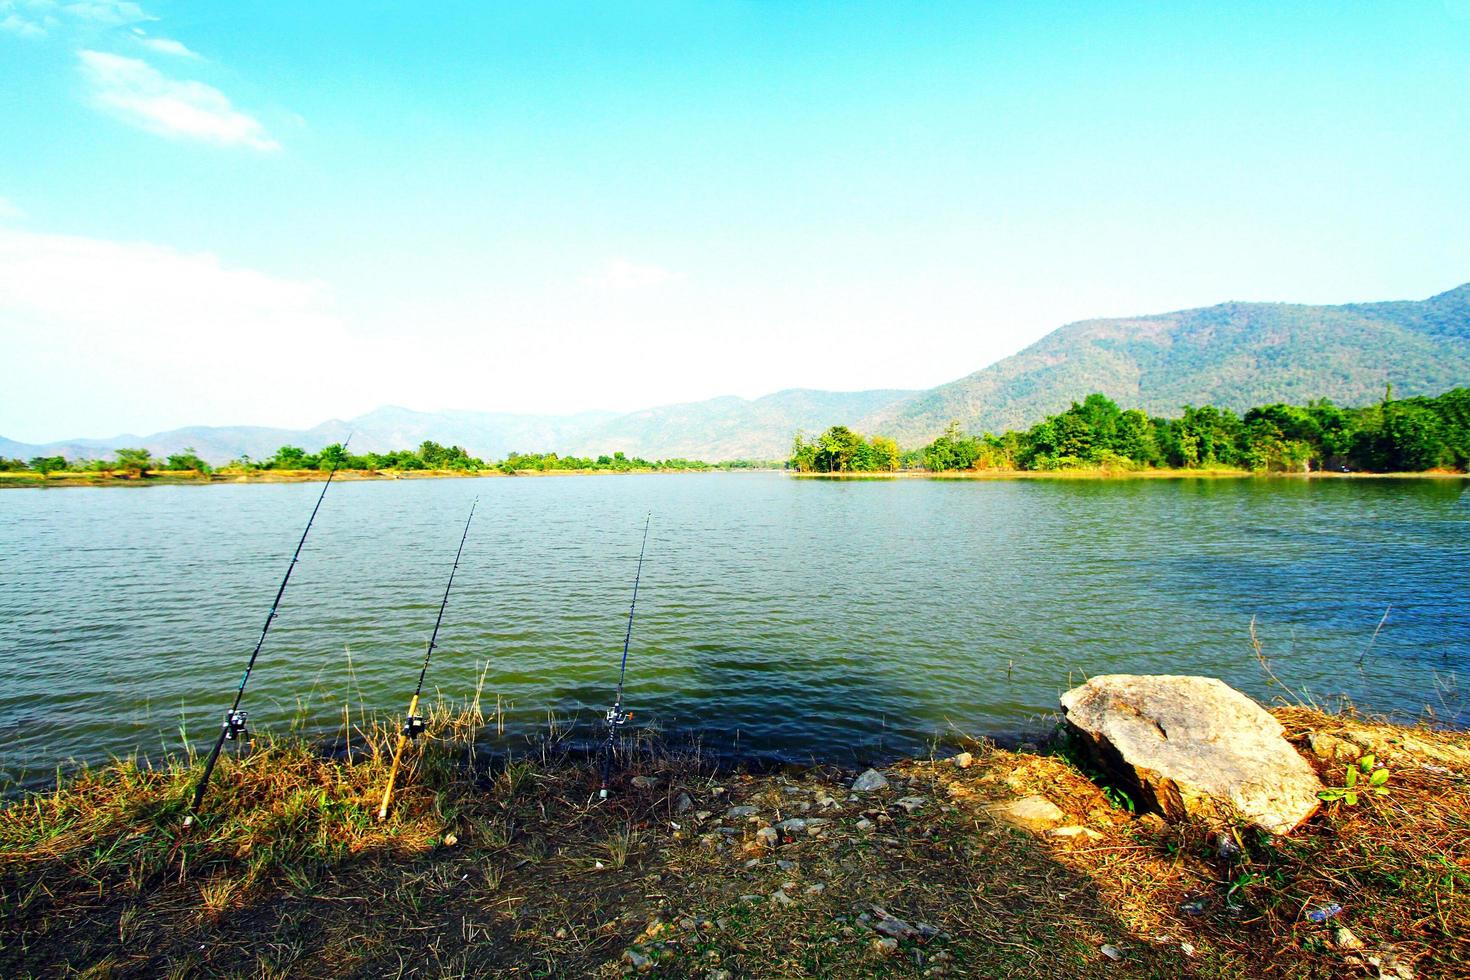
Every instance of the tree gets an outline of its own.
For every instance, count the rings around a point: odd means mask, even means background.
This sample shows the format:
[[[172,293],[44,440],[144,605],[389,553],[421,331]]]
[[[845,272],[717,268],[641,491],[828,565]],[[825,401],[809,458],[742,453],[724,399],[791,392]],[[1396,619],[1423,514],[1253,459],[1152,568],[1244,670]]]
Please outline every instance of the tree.
[[[172,471],[195,471],[208,474],[211,470],[208,464],[199,457],[193,447],[186,447],[182,453],[174,454],[167,457],[165,469]]]
[[[122,470],[131,478],[141,477],[148,469],[155,468],[155,463],[147,449],[137,448],[123,448],[114,450],[115,461],[112,465],[116,469]]]
[[[44,475],[48,475],[52,472],[66,470],[68,466],[67,460],[61,456],[50,456],[48,457],[34,457],[29,462],[29,468]]]
[[[263,464],[265,468],[276,470],[294,470],[307,469],[311,467],[306,451],[299,447],[285,445],[278,448],[274,455]]]

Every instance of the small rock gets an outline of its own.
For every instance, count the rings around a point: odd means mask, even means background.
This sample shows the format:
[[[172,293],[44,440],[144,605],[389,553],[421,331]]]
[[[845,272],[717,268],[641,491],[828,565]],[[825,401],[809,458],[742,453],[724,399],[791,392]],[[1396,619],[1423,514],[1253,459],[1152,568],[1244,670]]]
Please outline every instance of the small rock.
[[[695,820],[702,822],[709,819],[713,815],[711,810],[700,810],[695,813]]]
[[[681,815],[693,809],[694,803],[692,799],[687,792],[681,792],[676,799],[673,805],[673,810],[676,815]]]
[[[963,769],[971,767],[974,763],[974,759],[972,753],[965,751],[957,754],[950,760],[955,767]]]
[[[755,815],[758,811],[758,807],[751,805],[740,805],[730,807],[725,814],[726,819],[743,819]]]
[[[1356,745],[1346,740],[1327,733],[1314,732],[1309,734],[1307,739],[1308,745],[1313,754],[1324,760],[1349,762],[1354,761],[1362,754],[1362,750]]]
[[[762,827],[757,832],[756,837],[757,843],[767,847],[775,847],[779,840],[779,834],[773,827]]]
[[[653,965],[653,961],[650,957],[635,949],[630,948],[623,953],[623,960],[639,972],[645,972],[651,969]]]
[[[1186,914],[1193,915],[1198,915],[1204,912],[1207,906],[1207,900],[1202,897],[1189,899],[1179,905],[1179,909]]]
[[[745,869],[750,870],[760,865],[760,858],[751,858],[745,862]]]
[[[821,829],[829,824],[832,821],[822,818],[808,818],[806,821],[806,831],[809,836],[817,836]]]
[[[927,803],[927,798],[919,796],[903,797],[897,801],[897,805],[902,807],[907,813],[912,813],[921,808]]]
[[[804,888],[804,894],[811,895],[815,895],[823,893],[826,887],[824,883],[815,883]]]
[[[819,792],[816,797],[816,804],[824,808],[829,808],[837,806],[838,804],[836,799],[824,792]]]
[[[802,818],[790,818],[776,823],[776,829],[783,834],[792,835],[805,832],[807,827],[807,821]]]
[[[785,859],[779,859],[777,863],[778,868],[783,871],[790,871],[796,868],[795,862]]]
[[[1021,828],[1038,832],[1048,830],[1062,823],[1066,814],[1058,807],[1042,796],[1031,795],[997,808],[994,812],[1005,821]]]
[[[878,906],[873,906],[872,910],[877,919],[874,928],[879,933],[899,939],[915,939],[921,936],[920,931],[905,921],[893,916]]]
[[[645,790],[649,790],[658,787],[659,781],[657,778],[641,775],[632,777],[630,781],[631,785],[636,788]]]
[[[867,832],[872,830],[874,826],[873,822],[866,818],[862,818],[856,822],[856,829],[863,832]]]
[[[1384,950],[1377,953],[1368,954],[1366,958],[1367,962],[1378,970],[1378,980],[1415,980],[1416,975],[1410,965],[1401,961],[1392,950]]]
[[[882,937],[874,940],[872,945],[874,949],[879,955],[886,956],[890,956],[896,954],[899,949],[899,944],[897,940],[891,937]]]
[[[863,773],[853,782],[851,789],[857,793],[874,792],[889,788],[889,782],[883,774],[875,769],[869,769]]]
[[[1100,948],[1100,952],[1109,959],[1116,961],[1121,960],[1123,956],[1122,952],[1118,947],[1108,944],[1103,944]]]
[[[778,889],[770,895],[770,900],[775,904],[781,906],[788,906],[793,904],[793,900],[789,897],[783,889]]]
[[[1336,948],[1348,950],[1361,949],[1364,945],[1347,926],[1336,926],[1333,933],[1333,944]]]
[[[686,931],[693,931],[697,929],[697,923],[692,917],[684,917],[678,920],[679,927]]]

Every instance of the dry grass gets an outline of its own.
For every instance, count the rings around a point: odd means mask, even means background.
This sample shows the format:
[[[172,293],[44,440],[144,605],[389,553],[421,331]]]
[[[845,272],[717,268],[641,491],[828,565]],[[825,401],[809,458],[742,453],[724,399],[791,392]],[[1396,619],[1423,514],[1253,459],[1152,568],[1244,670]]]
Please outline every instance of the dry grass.
[[[1456,752],[1470,754],[1466,736],[1380,726],[1294,707],[1277,711],[1294,741],[1328,753],[1377,737],[1392,771],[1387,798],[1325,811],[1284,842],[1225,827],[1240,854],[1222,856],[1215,830],[1138,818],[1121,808],[1063,756],[1005,752],[975,744],[975,766],[919,759],[893,765],[889,791],[850,796],[850,773],[822,770],[757,775],[716,771],[695,755],[663,753],[647,739],[629,744],[611,800],[596,801],[596,769],[550,743],[530,757],[485,767],[471,752],[480,712],[436,707],[426,741],[409,756],[392,817],[381,825],[374,819],[393,731],[387,726],[362,726],[351,759],[325,759],[300,741],[259,739],[247,757],[222,761],[199,828],[181,832],[182,801],[194,774],[186,765],[150,772],[125,761],[0,809],[0,976],[185,976],[611,976],[641,967],[658,976],[873,976],[1200,977],[1369,975],[1370,960],[1410,965],[1421,976],[1455,976],[1470,959],[1470,790]],[[1065,837],[1010,827],[994,809],[1028,794],[1048,797],[1080,831]],[[891,950],[879,942],[884,913],[912,925]],[[1330,902],[1344,911],[1320,925],[1305,914]],[[795,817],[812,825],[785,825],[774,845],[763,831]],[[1344,949],[1338,926],[1347,925],[1363,948]],[[1312,757],[1330,781],[1342,764]]]

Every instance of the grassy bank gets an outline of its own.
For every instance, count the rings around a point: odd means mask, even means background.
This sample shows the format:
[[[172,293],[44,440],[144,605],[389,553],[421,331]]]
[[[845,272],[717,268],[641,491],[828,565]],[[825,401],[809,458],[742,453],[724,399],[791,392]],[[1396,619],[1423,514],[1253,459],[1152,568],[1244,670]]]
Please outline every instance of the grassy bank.
[[[26,471],[0,472],[0,488],[127,486],[239,484],[265,484],[319,482],[326,479],[328,472],[317,470],[226,470],[204,473],[193,471],[149,471],[144,474],[131,475],[121,471],[54,471],[47,475]],[[409,480],[451,478],[551,477],[641,473],[678,474],[719,472],[715,470],[633,468],[625,470],[561,470],[547,471],[527,470],[508,473],[495,469],[475,471],[453,470],[338,470],[334,480],[346,482],[368,480]]]
[[[1116,480],[1244,478],[1306,480],[1329,479],[1466,479],[1470,474],[1452,470],[1440,469],[1423,471],[1378,473],[1329,471],[1257,471],[1219,467],[1188,469],[1095,467],[1039,471],[1015,469],[954,470],[935,472],[916,470],[823,473],[819,472],[791,473],[802,479],[837,480],[910,479],[951,480]]]
[[[1470,738],[1368,724],[1297,708],[1278,712],[1291,737],[1332,786],[1341,784],[1342,758],[1372,744],[1392,769],[1389,795],[1326,809],[1287,841],[1137,817],[1068,761],[1066,751],[1007,752],[976,742],[969,767],[939,758],[904,761],[887,768],[888,789],[850,794],[851,773],[819,769],[760,775],[716,771],[695,755],[664,755],[644,745],[624,759],[611,800],[595,801],[596,775],[580,761],[548,752],[485,770],[472,757],[478,713],[438,711],[387,823],[373,819],[386,774],[387,731],[355,732],[350,753],[327,760],[299,741],[258,740],[249,755],[222,763],[200,827],[181,831],[181,801],[194,773],[186,766],[147,772],[127,762],[80,774],[57,791],[10,803],[0,815],[0,974],[7,976],[613,976],[636,970],[660,976],[1378,976],[1372,962],[1424,976],[1453,976],[1470,958]],[[1018,827],[1006,807],[1039,796],[1060,808],[1053,826]],[[1311,914],[1334,903],[1343,910],[1318,923]]]

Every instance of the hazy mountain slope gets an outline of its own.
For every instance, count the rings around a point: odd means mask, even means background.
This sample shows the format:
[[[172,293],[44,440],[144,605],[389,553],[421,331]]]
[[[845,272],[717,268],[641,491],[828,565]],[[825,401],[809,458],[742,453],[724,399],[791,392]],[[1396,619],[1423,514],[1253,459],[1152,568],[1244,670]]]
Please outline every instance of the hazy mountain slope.
[[[781,459],[789,453],[793,435],[799,429],[816,431],[838,422],[849,423],[913,395],[909,391],[885,390],[854,392],[832,392],[807,389],[790,389],[753,400],[731,397],[661,407],[621,416],[593,429],[571,444],[576,453],[606,452],[608,447],[617,447],[630,454],[651,457],[679,457],[715,460],[740,458]]]
[[[416,447],[426,439],[460,446],[485,459],[503,458],[510,451],[587,455],[622,451],[651,458],[686,457],[715,461],[733,458],[782,458],[789,449],[792,435],[798,428],[816,429],[841,421],[850,422],[913,394],[907,391],[833,392],[790,390],[750,400],[732,396],[650,409],[634,413],[588,412],[566,416],[461,411],[423,412],[388,405],[348,421],[332,420],[306,430],[253,427],[190,427],[142,436],[127,434],[105,439],[77,439],[44,445],[24,444],[0,438],[0,456],[28,459],[40,455],[62,455],[71,459],[106,458],[118,447],[143,447],[160,457],[191,447],[214,465],[247,454],[256,459],[267,457],[285,443],[313,450],[351,435],[353,450],[376,451]]]
[[[1380,397],[1391,381],[1397,395],[1432,394],[1470,382],[1470,288],[1469,284],[1423,301],[1325,306],[1241,303],[1134,318],[1083,321],[1060,328],[1024,350],[975,373],[864,417],[856,426],[862,431],[892,435],[906,446],[923,444],[956,418],[970,431],[1000,431],[1028,426],[1095,390],[1128,407],[1138,406],[1154,414],[1177,413],[1183,405],[1211,403],[1240,410],[1271,401],[1301,402],[1325,396],[1341,403],[1361,404]]]

